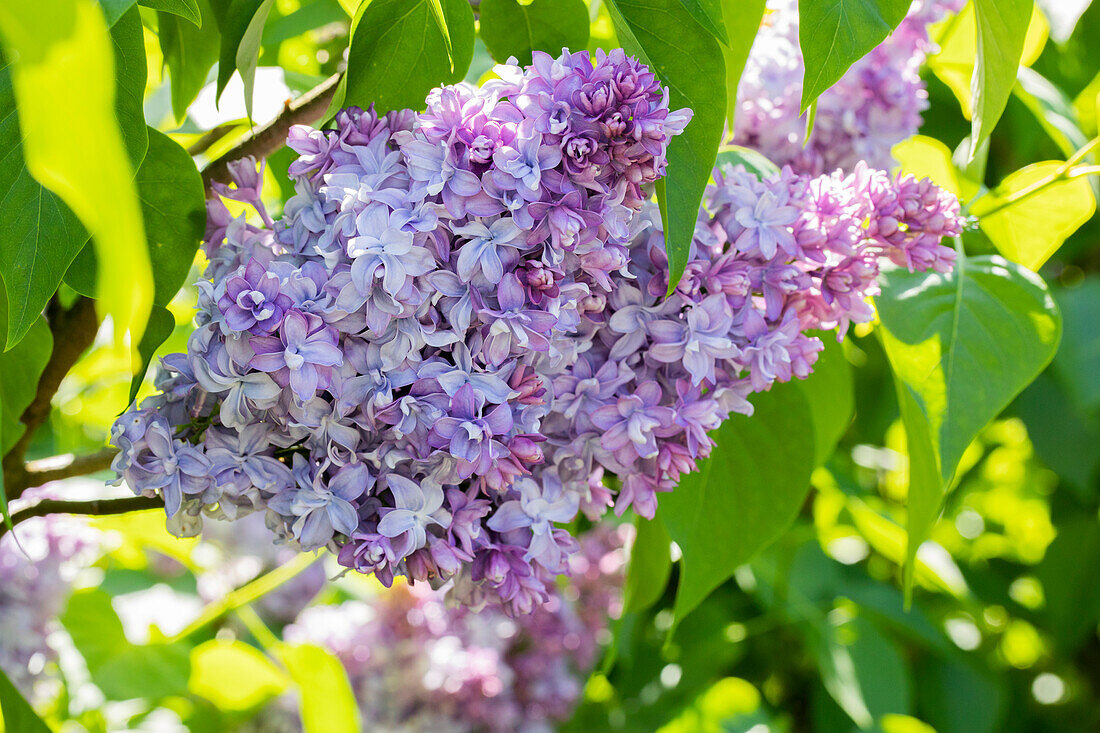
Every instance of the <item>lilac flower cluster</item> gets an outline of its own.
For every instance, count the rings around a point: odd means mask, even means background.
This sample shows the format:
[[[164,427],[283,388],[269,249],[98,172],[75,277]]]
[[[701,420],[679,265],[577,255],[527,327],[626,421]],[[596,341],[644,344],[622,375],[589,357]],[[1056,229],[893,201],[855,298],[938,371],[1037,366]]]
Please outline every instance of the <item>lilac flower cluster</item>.
[[[32,519],[20,524],[15,533],[9,533],[0,538],[0,667],[25,696],[34,702],[51,699],[57,691],[48,689],[51,684],[57,684],[57,675],[49,673],[49,665],[58,657],[51,636],[60,630],[59,618],[72,591],[72,580],[99,556],[99,533],[71,517],[50,516]],[[34,501],[45,498],[58,498],[49,486],[25,491],[21,499]]]
[[[220,195],[255,207],[260,226],[230,215],[220,200],[211,203],[209,218],[207,279],[201,282],[198,324],[185,353],[166,357],[158,382],[160,393],[120,418],[113,432],[117,471],[136,492],[162,495],[175,532],[197,533],[203,512],[231,520],[262,508],[277,535],[305,550],[331,546],[345,565],[391,582],[395,574],[439,583],[461,571],[467,593],[524,612],[547,598],[546,584],[565,570],[576,541],[556,524],[571,520],[588,492],[590,468],[562,462],[541,426],[552,409],[555,377],[570,373],[585,342],[576,336],[583,323],[600,317],[615,278],[625,278],[631,219],[665,169],[665,148],[690,120],[689,111],[669,112],[668,95],[648,69],[620,52],[537,55],[531,67],[498,66],[499,78],[479,88],[461,85],[433,91],[422,114],[343,111],[333,132],[295,127],[287,142],[301,157],[290,167],[297,191],[275,223],[260,202],[260,176],[251,160],[235,166],[236,185],[218,187]]]
[[[732,412],[752,413],[747,395],[810,372],[822,343],[805,332],[867,320],[881,257],[913,269],[949,270],[954,253],[939,242],[962,228],[956,200],[927,181],[893,177],[860,164],[851,174],[811,177],[789,171],[763,182],[740,169],[718,172],[701,213],[686,274],[670,298],[661,226],[647,188],[663,172],[665,148],[690,115],[667,110],[667,95],[646,69],[619,52],[590,59],[588,54],[538,55],[530,68],[498,67],[499,78],[478,89],[462,85],[435,90],[422,114],[344,111],[334,132],[295,127],[288,142],[301,156],[291,167],[297,191],[276,223],[259,200],[259,175],[250,161],[235,167],[237,183],[218,192],[256,208],[261,226],[230,216],[220,199],[211,203],[207,278],[200,285],[200,313],[187,352],[165,358],[156,395],[118,420],[112,435],[120,453],[114,467],[136,492],[162,495],[175,532],[197,532],[203,513],[230,520],[261,509],[277,538],[305,550],[330,546],[344,565],[390,583],[396,574],[438,585],[452,578],[454,594],[467,605],[501,604],[511,613],[526,613],[549,598],[548,583],[567,568],[577,542],[562,525],[582,511],[595,520],[610,506],[653,517],[658,492],[669,491],[713,446],[707,434]]]
[[[849,171],[861,160],[874,167],[889,169],[893,164],[891,147],[916,133],[921,123],[921,113],[928,107],[926,87],[918,74],[928,55],[934,51],[926,26],[965,4],[962,0],[915,0],[909,13],[888,39],[854,64],[838,82],[819,97],[812,134],[804,145],[805,121],[799,114],[804,68],[799,44],[797,0],[769,0],[764,22],[757,35],[740,82],[733,143],[757,149],[779,165],[790,164],[797,172],[819,174],[841,168]]]
[[[318,644],[333,652],[345,665],[368,730],[513,731],[551,730],[553,723],[568,718],[580,697],[584,679],[596,661],[600,637],[606,635],[609,619],[619,616],[625,560],[623,546],[633,527],[601,525],[580,538],[581,550],[570,559],[571,581],[530,614],[514,620],[492,608],[478,613],[446,603],[444,593],[422,585],[399,585],[366,601],[356,600],[333,606],[319,605],[306,609],[284,635],[290,642]]]

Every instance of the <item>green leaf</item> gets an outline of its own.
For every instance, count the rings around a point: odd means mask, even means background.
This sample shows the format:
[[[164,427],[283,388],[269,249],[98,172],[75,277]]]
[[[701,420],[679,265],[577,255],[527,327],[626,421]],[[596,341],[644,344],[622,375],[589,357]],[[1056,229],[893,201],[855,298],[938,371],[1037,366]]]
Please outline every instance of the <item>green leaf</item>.
[[[1077,649],[1095,630],[1100,617],[1100,566],[1091,560],[1100,557],[1100,526],[1093,511],[1090,515],[1075,515],[1058,527],[1058,533],[1035,572],[1042,586],[1045,602],[1043,613],[1047,621],[1046,627],[1064,653]]]
[[[102,7],[107,25],[111,27],[135,4],[136,0],[98,0],[100,6]]]
[[[358,707],[345,669],[339,659],[320,647],[306,644],[281,644],[275,651],[299,688],[300,714],[304,733],[330,733],[334,731],[360,731]]]
[[[971,85],[971,96],[973,100],[973,110],[971,140],[971,160],[978,148],[991,133],[1005,108],[1017,79],[1017,70],[1024,52],[1024,47],[1033,11],[1033,0],[973,0],[977,28],[976,43],[977,53]]]
[[[999,726],[1008,697],[1004,685],[987,672],[978,670],[960,659],[930,656],[925,658],[918,668],[916,689],[922,716],[939,733],[992,733],[1005,730]]]
[[[813,371],[806,380],[793,380],[792,385],[803,393],[810,410],[814,436],[814,466],[821,466],[831,457],[840,439],[848,429],[855,411],[855,397],[851,366],[845,357],[842,348],[832,332],[819,334],[825,346],[814,366]]]
[[[688,11],[697,22],[723,44],[729,43],[724,16],[723,0],[680,0],[680,2]]]
[[[153,303],[166,306],[184,283],[205,230],[206,216],[203,182],[194,162],[185,149],[166,135],[150,127],[149,134],[150,145],[148,155],[138,171],[136,182],[138,187],[148,238],[148,248],[154,268],[155,291]]]
[[[434,17],[428,0],[373,0],[359,9],[353,30],[341,106],[356,105],[365,108],[373,103],[379,113],[401,108],[423,109],[427,93],[438,85],[457,82],[463,78],[473,56],[474,27],[472,10],[466,0],[443,0],[442,4],[450,35],[453,70],[448,59],[446,39]]]
[[[953,163],[951,150],[943,143],[937,139],[921,135],[914,135],[893,146],[891,154],[898,163],[901,173],[912,175],[919,179],[928,178],[938,186],[954,194],[958,197],[964,198],[960,180],[961,174]]]
[[[911,583],[913,557],[939,514],[944,494],[953,479],[960,458],[975,436],[1044,368],[1056,352],[1061,334],[1061,317],[1043,281],[1035,274],[998,256],[961,258],[952,274],[912,273],[896,268],[882,274],[882,293],[876,300],[882,341],[895,376],[902,419],[906,429],[910,471],[907,575]]]
[[[20,438],[26,429],[20,419],[23,412],[31,403],[35,395],[39,379],[52,351],[53,345],[52,334],[44,319],[39,316],[23,339],[8,351],[0,354],[0,397],[2,401],[0,420],[3,429],[0,444],[0,455],[5,455]]]
[[[1056,298],[1063,317],[1064,337],[1053,365],[1053,370],[1067,390],[1072,401],[1083,411],[1092,412],[1100,410],[1100,329],[1096,328],[1100,321],[1100,278],[1090,277],[1079,286],[1056,291]]]
[[[173,114],[177,121],[184,120],[188,107],[205,84],[212,66],[218,61],[220,44],[219,24],[209,0],[197,0],[202,22],[201,27],[197,27],[174,13],[158,12],[159,41],[171,82],[171,99]]]
[[[722,48],[723,59],[725,67],[726,101],[726,125],[729,130],[733,130],[737,106],[737,91],[739,82],[758,31],[766,8],[766,0],[721,0],[722,15],[726,33],[726,40]]]
[[[754,397],[755,413],[750,417],[734,414],[712,435],[717,444],[708,458],[701,462],[698,472],[684,476],[675,491],[660,497],[658,513],[670,536],[682,549],[681,574],[674,607],[675,617],[679,622],[738,567],[779,536],[795,518],[807,492],[814,461],[815,445],[812,413],[803,391],[793,384],[781,384]]]
[[[0,669],[0,709],[2,713],[3,729],[11,733],[50,733],[50,729],[16,688],[4,672]]]
[[[11,68],[0,58],[0,110],[7,112],[0,123],[0,191],[5,192],[0,204],[0,215],[7,224],[0,236],[0,258],[9,304],[6,347],[11,347],[22,338],[55,291],[66,271],[90,238],[74,213],[55,195],[34,179],[28,170],[23,157],[22,138],[10,74]],[[131,7],[110,30],[116,67],[115,82],[116,95],[115,110],[131,164],[137,166],[147,153],[148,140],[142,104],[147,74],[142,24],[137,10]],[[95,297],[95,281],[90,278],[87,293]],[[36,212],[36,216],[28,216],[26,212]]]
[[[879,631],[873,623],[859,617],[837,624],[829,617],[821,617],[810,632],[811,646],[814,651],[825,688],[837,703],[858,726],[866,728],[883,715],[894,713],[908,713],[912,708],[910,675],[904,660],[895,643]]]
[[[881,43],[905,17],[910,5],[909,0],[799,0],[799,44],[802,51],[805,70],[801,102],[801,112],[805,113],[818,96],[840,80],[851,66]]]
[[[144,41],[144,33],[139,11],[132,7],[109,30],[114,49],[116,88],[115,110],[130,161],[134,167],[139,166],[148,149],[148,137],[143,108],[145,87],[147,80],[147,65]]]
[[[11,348],[26,335],[55,291],[69,265],[89,237],[76,216],[58,197],[35,180],[27,169],[22,152],[22,134],[16,109],[9,65],[0,60],[0,146],[0,218],[5,223],[0,229],[0,266],[8,304],[0,331],[6,331],[5,348]]]
[[[740,146],[724,146],[718,154],[716,163],[718,167],[742,165],[748,171],[756,175],[759,179],[763,180],[780,173],[780,168],[761,153],[753,149]]]
[[[33,3],[0,4],[0,30],[10,50],[20,56],[11,71],[23,137],[25,164],[38,181],[59,195],[92,233],[101,266],[97,291],[102,312],[112,316],[115,349],[129,351],[126,334],[134,344],[140,340],[152,301],[153,286],[139,204],[133,184],[133,168],[126,154],[114,109],[114,62],[110,38],[100,8],[89,0],[43,0]],[[80,110],[80,124],[74,125],[69,116],[57,113],[56,100],[64,100],[67,107]]]
[[[1063,163],[1058,161],[1046,161],[1027,166],[1009,175],[991,192],[974,203],[972,213],[978,217],[981,228],[1004,256],[1033,270],[1038,270],[1080,226],[1091,218],[1097,206],[1091,185],[1085,176],[1062,180],[1046,186],[1037,192],[1010,203],[1009,198],[1055,173]]]
[[[532,50],[544,51],[556,57],[565,48],[580,50],[588,47],[589,23],[588,8],[583,0],[534,0],[530,4],[522,5],[516,0],[482,0],[479,9],[479,35],[496,61],[501,62],[514,55],[523,66],[532,63]]]
[[[192,649],[190,655],[190,676],[188,688],[191,692],[208,700],[221,710],[246,711],[256,708],[284,691],[290,683],[288,676],[256,648],[237,640],[227,641],[215,639],[205,642]]]
[[[667,585],[671,570],[670,538],[659,516],[650,521],[638,516],[635,521],[636,535],[631,550],[624,592],[624,613],[640,612],[654,604],[662,595]]]
[[[1017,83],[1013,88],[1013,94],[1030,110],[1044,130],[1060,149],[1067,158],[1088,142],[1088,138],[1081,129],[1072,101],[1056,86],[1040,74],[1025,66],[1018,68]]]
[[[202,27],[202,15],[197,0],[137,0],[141,6],[178,16],[190,22],[197,27]]]
[[[347,20],[347,15],[337,0],[312,0],[288,15],[275,19],[266,25],[261,46],[274,45],[298,36],[306,32],[330,23]]]
[[[216,92],[219,100],[234,71],[240,71],[244,89],[244,100],[247,114],[250,119],[255,75],[263,29],[274,0],[232,0],[226,13],[220,43],[218,73]]]
[[[140,388],[152,359],[160,347],[172,334],[176,326],[174,317],[166,308],[158,304],[154,304],[150,314],[149,322],[138,347],[138,354],[140,361],[140,367],[134,374],[131,380],[128,402],[133,402]]]
[[[92,680],[109,700],[143,699],[155,702],[165,697],[183,695],[187,692],[190,673],[189,649],[184,644],[157,644],[135,645],[127,640],[121,622],[113,608],[110,596],[99,589],[74,593],[61,617],[62,622],[85,661]]]
[[[700,25],[677,0],[610,0],[607,4],[622,46],[648,65],[670,90],[670,109],[690,108],[694,116],[683,133],[673,138],[668,147],[668,164],[665,178],[658,182],[656,191],[661,210],[670,270],[669,293],[676,287],[685,267],[703,192],[710,178],[722,135],[726,111],[725,66],[718,41]]]
[[[1014,412],[1025,422],[1036,456],[1059,475],[1059,487],[1064,486],[1075,493],[1083,502],[1091,503],[1100,486],[1095,479],[1100,462],[1100,454],[1094,448],[1100,444],[1100,413],[1083,411],[1081,402],[1070,397],[1061,380],[1055,379],[1049,369],[1042,374],[1014,402]],[[1074,338],[1065,304],[1059,299],[1065,321],[1065,339],[1054,361],[1054,370],[1062,372],[1057,368],[1067,345]],[[1079,375],[1078,379],[1093,379],[1093,375]]]

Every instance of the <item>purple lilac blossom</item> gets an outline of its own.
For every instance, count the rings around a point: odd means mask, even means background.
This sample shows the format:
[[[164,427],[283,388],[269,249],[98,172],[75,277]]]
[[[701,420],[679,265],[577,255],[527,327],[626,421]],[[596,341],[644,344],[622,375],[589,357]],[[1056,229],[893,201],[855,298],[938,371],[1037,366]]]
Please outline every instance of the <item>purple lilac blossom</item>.
[[[316,605],[306,609],[283,633],[291,643],[319,644],[337,656],[346,668],[366,730],[488,732],[553,730],[554,724],[567,720],[580,698],[584,682],[607,638],[610,619],[620,616],[626,556],[623,545],[632,535],[631,525],[603,525],[580,537],[580,549],[570,560],[571,579],[562,589],[553,589],[547,602],[528,615],[513,620],[495,608],[473,613],[469,608],[447,604],[445,592],[424,585],[396,585],[389,591],[334,605]],[[274,726],[277,718],[293,723],[293,703],[281,699],[261,714],[264,730]]]
[[[806,123],[800,112],[804,66],[800,49],[797,0],[768,0],[764,21],[756,37],[740,81],[733,142],[757,150],[779,165],[791,165],[796,172],[819,174],[842,168],[850,171],[860,160],[875,168],[889,169],[894,163],[891,148],[916,133],[922,122],[921,114],[928,106],[926,86],[920,78],[920,68],[935,49],[926,26],[961,8],[965,0],[915,0],[907,16],[884,42],[851,66],[844,76],[818,98],[812,133],[804,145]]]
[[[206,248],[211,263],[200,289],[198,327],[186,353],[166,358],[157,393],[118,420],[113,432],[117,471],[136,493],[162,494],[175,526],[198,532],[204,514],[227,519],[262,510],[277,540],[301,549],[331,548],[343,565],[391,584],[395,576],[444,585],[466,606],[498,605],[511,614],[527,613],[549,600],[555,576],[567,572],[578,543],[562,526],[581,511],[594,520],[613,507],[653,517],[658,493],[669,491],[714,445],[707,434],[732,412],[751,414],[750,394],[810,373],[822,342],[807,332],[868,320],[880,258],[914,269],[950,269],[953,252],[939,243],[961,229],[957,200],[926,181],[894,177],[860,164],[852,172],[813,177],[789,170],[763,181],[738,168],[718,171],[704,201],[684,278],[667,299],[667,260],[651,185],[664,172],[666,144],[690,119],[689,111],[669,112],[666,92],[644,66],[620,52],[536,55],[531,67],[499,66],[494,81],[434,90],[423,113],[343,110],[329,132],[295,128],[288,142],[302,157],[291,167],[296,192],[273,227],[220,217]],[[234,310],[239,301],[257,309],[254,326]],[[283,309],[280,323],[270,323],[268,300]],[[602,482],[607,474],[619,478],[617,492]],[[278,276],[277,289],[259,278]]]

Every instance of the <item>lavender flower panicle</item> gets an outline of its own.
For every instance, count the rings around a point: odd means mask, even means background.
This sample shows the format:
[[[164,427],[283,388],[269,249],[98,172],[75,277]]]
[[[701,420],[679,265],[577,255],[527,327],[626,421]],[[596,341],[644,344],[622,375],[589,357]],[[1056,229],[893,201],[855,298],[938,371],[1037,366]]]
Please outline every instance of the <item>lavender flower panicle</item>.
[[[302,549],[332,547],[342,564],[391,584],[396,575],[438,586],[453,579],[452,595],[473,608],[489,602],[517,615],[547,602],[554,577],[568,571],[578,543],[562,526],[580,511],[595,519],[612,506],[652,517],[658,492],[669,491],[714,445],[707,434],[732,412],[751,414],[750,394],[810,373],[822,343],[807,332],[866,320],[881,258],[915,269],[950,269],[952,253],[938,242],[960,228],[957,200],[929,183],[894,177],[860,164],[849,175],[807,176],[790,171],[763,181],[738,168],[717,172],[700,215],[685,277],[667,299],[667,259],[650,185],[664,172],[666,145],[690,120],[689,110],[668,111],[668,95],[645,66],[618,52],[535,54],[530,67],[502,66],[482,88],[460,85],[433,90],[424,113],[343,110],[329,132],[294,127],[287,142],[301,157],[290,167],[297,191],[273,226],[228,217],[219,201],[211,204],[210,265],[200,289],[198,326],[184,354],[165,358],[158,393],[120,418],[113,430],[117,471],[136,493],[161,494],[177,529],[198,532],[203,514],[231,519],[262,509],[277,541]],[[245,166],[233,194],[250,199],[257,184]],[[619,477],[617,493],[602,483],[605,472]]]

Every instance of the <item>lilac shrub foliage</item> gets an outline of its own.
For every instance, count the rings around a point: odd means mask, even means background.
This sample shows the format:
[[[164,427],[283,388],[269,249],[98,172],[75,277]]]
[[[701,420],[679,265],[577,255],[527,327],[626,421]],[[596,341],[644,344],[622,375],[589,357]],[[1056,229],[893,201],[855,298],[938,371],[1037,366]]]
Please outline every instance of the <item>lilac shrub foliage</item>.
[[[550,591],[548,600],[523,617],[514,620],[495,608],[478,613],[446,602],[444,592],[422,584],[397,586],[366,601],[354,600],[338,604],[308,607],[284,633],[288,641],[318,644],[335,653],[347,670],[367,730],[400,730],[479,731],[552,730],[552,723],[569,718],[580,696],[586,676],[597,661],[600,637],[607,634],[608,620],[621,612],[621,592],[625,571],[624,545],[633,527],[601,525],[579,537],[580,550],[569,558],[570,582]]]
[[[807,332],[866,320],[881,258],[915,269],[949,270],[954,252],[939,243],[962,228],[956,200],[927,181],[892,177],[861,164],[849,174],[801,175],[789,170],[763,181],[738,168],[718,172],[701,211],[686,274],[669,298],[666,256],[650,186],[664,171],[667,142],[688,123],[690,111],[669,112],[666,93],[646,68],[619,51],[609,54],[537,55],[531,67],[497,66],[499,77],[479,88],[461,85],[435,90],[424,113],[344,110],[331,132],[295,127],[288,143],[301,156],[290,168],[297,192],[274,222],[260,200],[260,176],[251,160],[235,166],[236,185],[219,187],[220,195],[256,208],[255,223],[229,214],[221,199],[210,202],[206,278],[200,284],[198,324],[186,353],[165,357],[157,381],[160,392],[120,418],[113,432],[119,476],[136,492],[163,496],[174,532],[197,533],[204,514],[231,520],[261,509],[278,541],[306,550],[330,546],[344,565],[391,583],[395,574],[437,585],[453,579],[453,593],[467,605],[501,604],[508,613],[527,613],[548,599],[552,578],[567,571],[578,543],[563,526],[582,511],[594,521],[610,507],[652,517],[658,492],[669,491],[714,444],[707,435],[732,412],[751,414],[750,394],[810,372],[822,342]]]
[[[888,169],[894,164],[890,148],[916,133],[921,123],[921,113],[928,108],[927,92],[919,74],[927,56],[935,50],[926,26],[963,7],[965,0],[916,0],[904,20],[885,41],[853,65],[841,79],[818,98],[812,133],[805,143],[806,123],[800,112],[804,66],[799,44],[797,0],[769,0],[764,21],[757,34],[738,88],[738,102],[733,142],[756,149],[778,165],[788,164],[798,173],[821,174],[840,169],[849,170],[862,161],[873,167]]]

